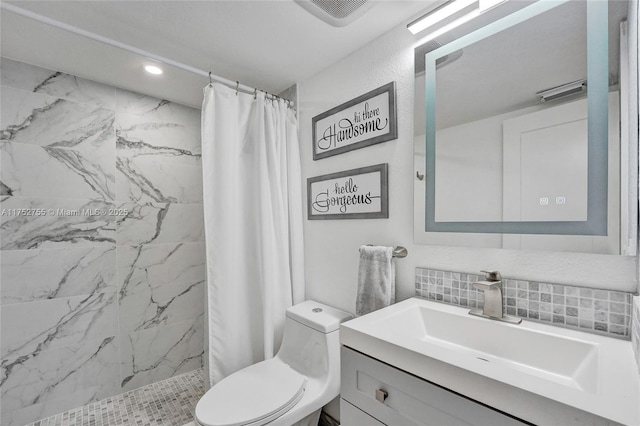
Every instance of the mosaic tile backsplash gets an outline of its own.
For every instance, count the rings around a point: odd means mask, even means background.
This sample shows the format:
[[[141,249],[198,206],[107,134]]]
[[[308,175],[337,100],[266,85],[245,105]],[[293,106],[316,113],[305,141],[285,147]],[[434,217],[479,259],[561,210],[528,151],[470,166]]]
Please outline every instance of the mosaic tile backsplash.
[[[602,334],[629,339],[631,338],[632,294],[624,292],[585,288],[553,283],[545,283],[503,278],[504,313],[525,319]],[[470,274],[421,268],[416,268],[415,286],[415,294],[426,299],[472,308],[483,308],[483,292],[472,288],[473,283],[484,279],[483,275]]]
[[[640,296],[633,296],[633,310],[631,330],[632,346],[639,371],[640,371]]]

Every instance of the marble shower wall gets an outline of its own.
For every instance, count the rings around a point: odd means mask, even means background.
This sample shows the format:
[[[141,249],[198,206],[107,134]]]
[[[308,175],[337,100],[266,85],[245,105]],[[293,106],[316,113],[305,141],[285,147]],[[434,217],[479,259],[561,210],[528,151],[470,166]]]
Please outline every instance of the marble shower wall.
[[[204,342],[203,330],[205,270],[199,110],[156,99],[65,74],[1,58],[0,177],[0,286],[1,425],[20,425],[201,367]]]

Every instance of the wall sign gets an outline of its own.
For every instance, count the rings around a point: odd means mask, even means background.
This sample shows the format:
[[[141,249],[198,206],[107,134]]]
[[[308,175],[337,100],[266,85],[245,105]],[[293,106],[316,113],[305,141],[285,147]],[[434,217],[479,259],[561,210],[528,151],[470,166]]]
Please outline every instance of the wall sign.
[[[385,85],[314,117],[312,121],[313,160],[316,160],[387,141],[397,138],[397,117],[395,97],[395,81]]]
[[[377,165],[339,172],[307,179],[307,208],[309,220],[324,219],[353,219],[388,218],[388,166],[386,163]]]

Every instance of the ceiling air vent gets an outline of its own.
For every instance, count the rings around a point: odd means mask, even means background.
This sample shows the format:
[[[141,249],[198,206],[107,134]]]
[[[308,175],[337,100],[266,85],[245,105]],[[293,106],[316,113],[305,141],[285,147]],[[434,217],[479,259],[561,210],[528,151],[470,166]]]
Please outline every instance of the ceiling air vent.
[[[359,17],[367,10],[375,4],[368,0],[295,0],[296,3],[318,18],[331,25],[338,27],[345,26]]]

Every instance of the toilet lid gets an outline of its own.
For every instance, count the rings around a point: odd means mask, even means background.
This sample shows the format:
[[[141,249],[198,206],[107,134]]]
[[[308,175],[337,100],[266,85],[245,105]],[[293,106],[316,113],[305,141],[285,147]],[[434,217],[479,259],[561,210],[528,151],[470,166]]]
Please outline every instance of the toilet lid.
[[[307,378],[279,360],[271,359],[251,366],[241,370],[229,376],[222,380],[205,393],[196,406],[196,419],[202,426],[222,426],[261,425],[278,417],[293,407],[303,396],[307,382]]]

